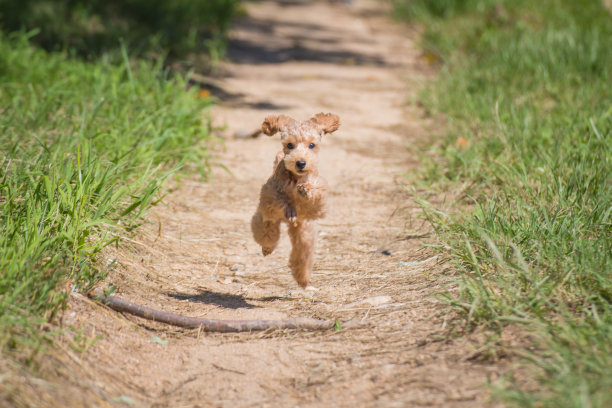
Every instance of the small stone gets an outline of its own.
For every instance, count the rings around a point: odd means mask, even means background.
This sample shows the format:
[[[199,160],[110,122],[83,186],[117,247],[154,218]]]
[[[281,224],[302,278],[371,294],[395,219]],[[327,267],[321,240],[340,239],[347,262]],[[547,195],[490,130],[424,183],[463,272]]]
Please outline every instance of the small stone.
[[[392,303],[392,298],[389,296],[374,296],[376,297],[372,297],[346,305],[347,307],[364,306],[370,306],[374,307],[390,303]]]
[[[234,281],[234,279],[230,277],[226,277],[226,278],[217,280],[219,283],[227,285],[233,283]]]
[[[377,306],[385,304],[390,303],[392,302],[392,298],[389,296],[377,296],[375,297],[367,298],[360,303],[364,304],[368,304],[372,306]]]
[[[402,266],[406,267],[414,265],[420,263],[417,261],[411,261],[407,262],[403,261],[399,261],[397,265],[398,266]]]

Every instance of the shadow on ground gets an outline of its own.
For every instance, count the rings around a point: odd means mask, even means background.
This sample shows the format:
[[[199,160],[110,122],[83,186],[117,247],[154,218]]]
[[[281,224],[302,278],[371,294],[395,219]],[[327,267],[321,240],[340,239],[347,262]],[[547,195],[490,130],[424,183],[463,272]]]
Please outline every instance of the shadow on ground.
[[[190,302],[197,302],[212,305],[214,305],[229,309],[239,309],[244,308],[251,309],[259,307],[250,303],[241,295],[218,293],[206,290],[202,290],[200,294],[170,293],[166,293],[169,297],[180,300],[186,300]]]
[[[245,94],[238,92],[232,92],[226,89],[219,83],[211,81],[206,77],[193,75],[189,78],[188,85],[191,86],[196,86],[200,89],[209,91],[213,96],[223,102],[235,107],[248,108],[267,111],[274,110],[286,110],[292,107],[289,105],[283,105],[268,101],[261,101],[249,102],[245,101]]]
[[[282,63],[292,61],[298,61],[365,66],[385,66],[386,62],[383,58],[340,48],[344,40],[342,32],[333,30],[326,26],[309,23],[284,22],[272,19],[250,17],[241,23],[242,29],[251,34],[242,39],[236,38],[230,39],[227,51],[229,59],[236,63],[253,65]],[[258,40],[258,36],[274,34],[278,30],[286,31],[281,35],[276,35],[281,41],[263,42]],[[352,38],[352,42],[361,42],[367,43],[371,41],[366,37],[361,38]],[[310,33],[306,42],[303,35],[304,31]],[[286,7],[295,5],[300,6],[302,2],[296,2]],[[288,33],[287,29],[292,30],[299,29],[294,33]]]

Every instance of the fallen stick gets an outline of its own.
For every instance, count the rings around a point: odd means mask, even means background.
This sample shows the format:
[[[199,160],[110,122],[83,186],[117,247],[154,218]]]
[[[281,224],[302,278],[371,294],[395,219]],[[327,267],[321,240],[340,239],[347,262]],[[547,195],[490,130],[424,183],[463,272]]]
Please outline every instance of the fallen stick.
[[[128,313],[150,320],[180,327],[191,328],[200,328],[205,331],[216,332],[234,332],[257,331],[272,329],[282,330],[287,329],[325,330],[334,328],[335,321],[331,320],[321,320],[309,318],[300,318],[280,320],[231,320],[209,319],[183,316],[178,314],[166,312],[138,305],[128,301],[123,300],[114,296],[106,296],[102,291],[98,290],[89,294],[88,296],[101,302],[116,311]]]

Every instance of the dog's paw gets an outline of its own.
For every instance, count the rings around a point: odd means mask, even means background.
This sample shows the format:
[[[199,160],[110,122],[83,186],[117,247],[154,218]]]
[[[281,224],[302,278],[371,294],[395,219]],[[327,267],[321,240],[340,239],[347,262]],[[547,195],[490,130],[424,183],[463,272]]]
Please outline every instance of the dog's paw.
[[[287,206],[285,210],[285,216],[287,220],[290,224],[295,226],[297,223],[297,212],[294,206]]]
[[[266,256],[272,253],[273,251],[273,249],[271,248],[262,247],[262,252],[263,256]]]
[[[308,190],[305,185],[301,184],[297,186],[297,193],[303,197],[308,197]]]
[[[300,278],[296,278],[296,281],[301,288],[305,290],[307,290],[308,285],[309,281],[307,278],[302,277]]]

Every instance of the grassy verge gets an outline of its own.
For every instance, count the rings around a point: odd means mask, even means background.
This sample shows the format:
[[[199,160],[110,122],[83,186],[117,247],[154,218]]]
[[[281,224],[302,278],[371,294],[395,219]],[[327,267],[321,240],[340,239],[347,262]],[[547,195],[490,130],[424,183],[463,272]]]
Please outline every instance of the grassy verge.
[[[521,324],[536,339],[525,363],[537,385],[527,389],[524,382],[508,381],[496,394],[512,406],[603,407],[612,405],[612,190],[612,17],[599,1],[545,0],[537,2],[505,0],[396,0],[396,11],[399,18],[415,20],[427,27],[422,42],[428,56],[442,64],[437,81],[421,97],[429,112],[446,115],[447,123],[442,141],[424,162],[424,181],[448,188],[466,183],[466,213],[430,211],[430,217],[460,273],[458,296],[448,296],[448,303],[462,313],[467,326],[481,325],[498,332],[507,324]]]
[[[103,58],[91,63],[71,59],[66,54],[50,53],[31,46],[25,34],[0,35],[0,209],[0,351],[25,359],[50,337],[45,325],[66,303],[69,284],[85,290],[103,278],[107,265],[100,255],[102,249],[116,240],[118,235],[134,228],[154,201],[163,180],[181,165],[189,165],[207,174],[207,141],[210,137],[202,111],[210,102],[187,90],[184,79],[167,77],[158,64],[125,61],[120,65],[111,64]]]
[[[53,51],[69,49],[71,53],[94,58],[101,53],[116,50],[120,41],[124,42],[134,55],[160,53],[182,58],[191,53],[206,51],[217,53],[223,52],[226,33],[232,18],[237,11],[240,1],[235,0],[21,0],[0,0],[0,27],[7,32],[38,29],[39,33],[32,41],[45,49]]]

